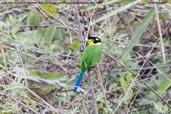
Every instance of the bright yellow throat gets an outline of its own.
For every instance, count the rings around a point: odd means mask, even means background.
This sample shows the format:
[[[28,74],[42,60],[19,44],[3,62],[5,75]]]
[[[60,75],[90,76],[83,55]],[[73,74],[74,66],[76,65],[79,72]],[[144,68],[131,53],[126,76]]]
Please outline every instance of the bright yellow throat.
[[[88,45],[100,45],[102,43],[100,42],[96,43],[95,44],[93,40],[88,40]]]

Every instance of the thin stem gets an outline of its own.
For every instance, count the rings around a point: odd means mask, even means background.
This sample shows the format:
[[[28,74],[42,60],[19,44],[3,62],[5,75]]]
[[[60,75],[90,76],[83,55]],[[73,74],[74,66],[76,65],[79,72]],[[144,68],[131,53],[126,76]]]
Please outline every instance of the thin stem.
[[[89,75],[87,75],[89,87],[90,87],[90,90],[92,98],[93,112],[93,114],[98,114],[98,110],[95,97],[94,91],[92,83],[89,72],[89,70],[87,74]]]
[[[166,64],[166,60],[165,55],[164,45],[162,36],[161,27],[159,19],[158,11],[157,6],[158,5],[154,4],[155,7],[156,17],[158,28],[159,36],[161,45],[161,49],[162,53],[163,63]]]
[[[102,92],[103,94],[106,107],[108,110],[108,105],[106,95],[106,91],[104,86],[103,85],[103,79],[100,71],[100,67],[98,63],[97,65],[97,73],[100,81],[101,89],[102,87]]]

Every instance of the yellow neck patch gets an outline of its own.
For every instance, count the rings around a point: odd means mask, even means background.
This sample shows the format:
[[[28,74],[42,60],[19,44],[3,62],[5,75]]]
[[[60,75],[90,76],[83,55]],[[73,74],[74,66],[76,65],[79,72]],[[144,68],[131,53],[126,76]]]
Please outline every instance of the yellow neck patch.
[[[100,45],[102,43],[100,42],[96,43],[95,44],[93,40],[88,40],[88,45]]]
[[[88,40],[88,45],[93,45],[94,44],[93,40]]]

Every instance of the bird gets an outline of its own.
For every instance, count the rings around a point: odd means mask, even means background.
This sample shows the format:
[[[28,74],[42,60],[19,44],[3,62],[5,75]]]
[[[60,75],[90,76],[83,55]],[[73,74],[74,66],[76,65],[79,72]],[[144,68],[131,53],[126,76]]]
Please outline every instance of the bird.
[[[76,91],[77,93],[77,90],[80,85],[82,79],[86,70],[90,70],[93,67],[100,61],[102,57],[102,53],[101,46],[102,43],[99,37],[95,36],[89,36],[84,40],[87,41],[88,45],[83,52],[81,58],[81,65],[80,72],[75,83],[75,85],[73,89],[74,94]]]

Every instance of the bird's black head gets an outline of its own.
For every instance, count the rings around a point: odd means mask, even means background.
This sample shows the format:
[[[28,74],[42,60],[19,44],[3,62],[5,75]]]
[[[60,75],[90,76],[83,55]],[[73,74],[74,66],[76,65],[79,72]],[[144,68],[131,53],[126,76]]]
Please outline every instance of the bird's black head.
[[[93,36],[88,36],[88,40],[87,40],[89,45],[97,44],[101,44],[101,41],[99,37]]]

